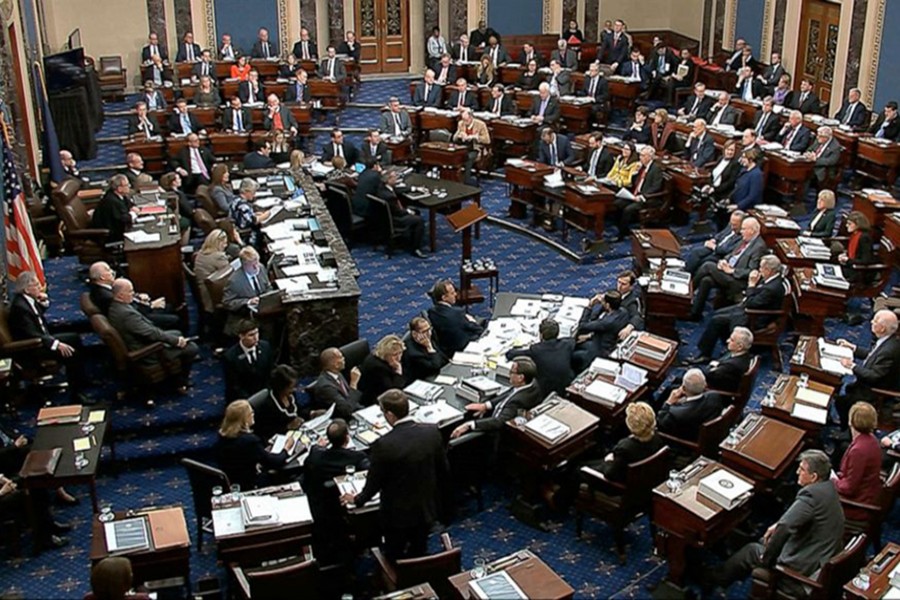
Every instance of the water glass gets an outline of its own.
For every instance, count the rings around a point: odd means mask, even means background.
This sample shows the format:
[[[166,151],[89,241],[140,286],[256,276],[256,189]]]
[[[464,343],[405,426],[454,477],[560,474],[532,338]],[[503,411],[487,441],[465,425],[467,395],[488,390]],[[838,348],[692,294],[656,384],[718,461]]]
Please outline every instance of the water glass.
[[[862,568],[859,573],[853,580],[853,584],[856,588],[864,591],[869,589],[870,585],[870,576],[867,568]]]
[[[84,452],[76,452],[74,456],[74,464],[76,469],[80,470],[87,466],[90,463],[86,457]]]
[[[355,419],[350,421],[348,424],[351,435],[355,435],[357,431],[359,428],[359,423]]]
[[[221,497],[223,493],[223,489],[222,486],[214,486],[211,491],[212,493],[212,505],[214,509],[221,504],[223,499]]]
[[[345,466],[345,472],[348,479],[349,480],[353,480],[356,472],[356,468],[355,465],[350,464]]]
[[[471,576],[475,579],[481,579],[487,575],[487,564],[485,558],[476,558],[474,561],[474,567],[470,573]]]
[[[112,504],[106,502],[101,505],[100,509],[101,511],[98,520],[103,523],[112,521],[115,517],[112,511]]]
[[[670,470],[669,475],[667,482],[667,486],[672,493],[678,489],[678,483],[680,474],[678,470],[672,469],[674,470]]]
[[[809,380],[809,376],[806,372],[800,375],[800,380],[798,384],[799,387],[804,388],[808,387]]]
[[[89,422],[85,422],[81,424],[81,430],[84,435],[88,435],[89,434],[95,430],[95,426],[91,423]]]
[[[231,500],[234,502],[238,502],[240,499],[240,493],[241,489],[239,484],[231,484],[230,487]]]

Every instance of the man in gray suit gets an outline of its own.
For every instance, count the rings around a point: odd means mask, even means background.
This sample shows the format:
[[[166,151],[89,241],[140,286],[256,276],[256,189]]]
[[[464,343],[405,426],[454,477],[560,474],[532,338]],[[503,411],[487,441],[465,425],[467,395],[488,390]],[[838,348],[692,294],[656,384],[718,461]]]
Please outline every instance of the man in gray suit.
[[[122,338],[126,348],[130,351],[137,350],[155,342],[161,342],[166,346],[164,353],[167,362],[181,361],[181,376],[178,389],[179,393],[185,393],[188,385],[191,365],[198,355],[199,351],[197,345],[186,338],[177,330],[162,330],[156,326],[133,306],[134,288],[131,280],[120,278],[114,281],[112,286],[113,300],[109,309],[109,321]],[[141,360],[153,365],[159,361],[158,354],[153,354]]]
[[[815,161],[813,173],[816,182],[821,189],[824,183],[838,173],[838,165],[841,159],[842,145],[833,138],[833,131],[831,127],[824,126],[817,129],[815,140],[806,153],[806,158]]]
[[[323,60],[319,71],[322,77],[338,82],[343,82],[346,77],[346,71],[342,60],[336,57],[336,51],[334,46],[327,47],[327,57]]]
[[[773,568],[783,566],[808,577],[812,575],[843,548],[844,516],[838,494],[830,479],[831,465],[829,457],[821,450],[809,450],[802,453],[797,471],[798,482],[801,487],[793,503],[777,522],[768,528],[760,541],[747,544],[711,574],[709,585],[727,588],[731,583],[745,578],[757,567]],[[786,577],[780,579],[779,590],[791,596],[798,597],[805,595],[802,585]]]
[[[690,320],[699,321],[709,295],[714,287],[734,304],[745,288],[751,271],[759,268],[760,260],[767,250],[764,240],[760,236],[760,224],[754,217],[746,217],[741,224],[741,236],[742,240],[728,256],[716,262],[706,263],[699,267],[692,280],[695,293],[690,316]]]
[[[354,412],[363,408],[361,402],[361,393],[357,389],[361,373],[358,367],[354,367],[350,372],[350,378],[349,383],[342,373],[345,367],[345,359],[340,349],[333,347],[324,350],[320,355],[320,362],[323,370],[312,386],[306,389],[312,391],[312,405],[314,409],[326,410],[334,405],[333,418],[351,419]]]
[[[507,421],[511,420],[519,414],[519,410],[529,411],[540,404],[543,397],[536,379],[537,375],[537,368],[533,360],[528,357],[518,357],[513,359],[510,369],[510,378],[511,389],[499,397],[483,403],[471,403],[466,405],[466,409],[475,415],[475,419],[467,421],[455,428],[451,434],[451,438],[457,438],[464,434],[472,431],[499,432]]]
[[[411,133],[412,129],[411,121],[408,112],[401,107],[398,97],[391,97],[389,100],[389,110],[381,112],[381,121],[379,129],[380,133],[389,135],[393,137],[406,137]]]
[[[241,268],[235,271],[229,279],[223,295],[223,303],[229,312],[224,330],[227,335],[236,335],[240,320],[247,317],[249,313],[255,313],[259,307],[260,296],[268,292],[272,289],[265,270],[260,267],[260,258],[258,252],[251,246],[246,246],[239,253]],[[264,338],[270,337],[264,334]]]

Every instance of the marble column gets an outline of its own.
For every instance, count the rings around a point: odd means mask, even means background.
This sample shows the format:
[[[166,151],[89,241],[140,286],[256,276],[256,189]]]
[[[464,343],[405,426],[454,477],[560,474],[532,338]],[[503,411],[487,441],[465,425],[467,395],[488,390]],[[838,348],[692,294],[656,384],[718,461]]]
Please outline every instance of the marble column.
[[[703,56],[707,55],[709,51],[710,33],[714,8],[714,0],[704,0],[703,21],[700,44],[699,54]]]
[[[449,31],[444,35],[449,47],[456,41],[461,34],[468,32],[468,2],[465,0],[458,0],[449,4],[449,12],[450,24]]]
[[[317,31],[317,17],[316,0],[300,0],[301,26],[308,29],[311,38],[314,42],[318,36]]]
[[[771,47],[772,52],[776,52],[780,54],[783,52],[785,29],[785,19],[787,7],[787,0],[776,0],[773,30],[773,37]]]
[[[860,67],[862,60],[862,55],[863,39],[865,34],[868,5],[868,0],[855,0],[852,15],[852,22],[844,82],[844,87],[845,93],[859,84]]]
[[[167,22],[166,24],[165,4],[165,0],[147,0],[147,7],[149,27],[149,32],[156,32],[160,45],[167,48],[169,45],[166,30]]]
[[[583,25],[583,31],[587,42],[598,42],[600,26],[599,21],[599,0],[586,0],[585,7],[585,22]]]
[[[577,20],[577,0],[563,0],[563,21],[560,25],[560,31],[566,31],[571,20]],[[583,24],[579,23],[580,28]]]
[[[719,52],[722,48],[724,34],[725,24],[726,0],[716,0],[716,12],[715,23],[714,40],[713,38],[714,46],[713,55]]]
[[[424,26],[426,38],[431,35],[432,29],[440,25],[440,0],[424,0]]]
[[[345,27],[344,5],[343,0],[328,0],[329,33],[331,42],[337,45],[344,39],[345,30],[353,28],[351,27]]]
[[[184,34],[188,32],[193,32],[193,25],[191,4],[190,0],[174,0],[175,18],[177,40],[173,45],[177,46],[177,42],[183,39]],[[195,35],[195,43],[200,43],[202,46],[202,40],[198,40]]]

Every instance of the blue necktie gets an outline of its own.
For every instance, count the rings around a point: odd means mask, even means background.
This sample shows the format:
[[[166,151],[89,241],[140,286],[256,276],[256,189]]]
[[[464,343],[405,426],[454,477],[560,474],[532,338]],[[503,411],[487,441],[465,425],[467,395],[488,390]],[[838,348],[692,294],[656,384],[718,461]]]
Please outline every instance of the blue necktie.
[[[181,117],[182,133],[192,133],[192,129],[190,123],[190,121],[187,114],[182,114]]]

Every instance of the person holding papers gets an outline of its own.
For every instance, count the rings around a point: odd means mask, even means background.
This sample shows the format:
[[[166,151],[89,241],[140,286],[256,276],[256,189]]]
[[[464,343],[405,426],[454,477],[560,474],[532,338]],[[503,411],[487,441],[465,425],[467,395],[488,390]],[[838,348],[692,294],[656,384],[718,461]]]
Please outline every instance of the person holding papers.
[[[103,261],[98,261],[89,266],[89,296],[91,300],[104,315],[108,315],[113,299],[112,286],[116,278],[116,274],[109,264]],[[146,293],[135,294],[135,307],[154,324],[163,329],[173,329],[178,327],[181,319],[171,311],[166,310],[166,303],[164,298],[153,299]]]
[[[898,328],[898,316],[892,311],[884,308],[875,313],[871,321],[871,330],[875,343],[869,350],[843,339],[837,341],[838,345],[851,349],[855,357],[864,360],[857,366],[851,358],[841,358],[841,365],[850,370],[857,380],[847,385],[843,394],[837,398],[836,405],[842,427],[846,429],[849,424],[850,407],[858,401],[869,400],[872,388],[896,391],[900,388],[900,378],[897,373],[900,366],[900,340],[895,335]]]
[[[342,373],[346,365],[344,356],[338,347],[324,349],[320,355],[321,373],[313,384],[306,390],[310,393],[313,409],[326,411],[334,407],[333,416],[348,419],[352,418],[353,413],[363,408],[361,403],[362,395],[358,388],[361,372],[358,367],[353,367],[350,372],[350,378],[348,382]]]
[[[223,372],[225,381],[225,396],[226,402],[250,397],[266,387],[270,373],[275,364],[275,356],[269,342],[260,339],[260,331],[258,325],[252,319],[244,319],[239,322],[237,329],[239,341],[225,352],[222,357]]]
[[[519,357],[514,359],[510,371],[510,381],[511,389],[498,397],[489,401],[481,403],[471,403],[466,405],[466,410],[474,413],[475,418],[456,427],[451,434],[451,438],[457,438],[466,433],[474,431],[499,431],[505,423],[516,417],[520,411],[529,411],[538,405],[544,397],[537,381],[537,368],[534,361],[527,357]]]
[[[576,375],[572,367],[572,361],[575,348],[575,341],[572,337],[559,338],[560,327],[557,321],[549,318],[543,320],[539,326],[540,341],[527,348],[512,349],[507,352],[506,357],[509,361],[519,357],[530,357],[536,365],[538,386],[543,394],[548,394],[552,392],[563,395],[567,386],[574,380]]]
[[[860,401],[855,403],[849,410],[849,425],[851,441],[841,459],[839,469],[832,476],[832,480],[841,498],[848,501],[871,505],[879,505],[882,491],[881,470],[882,464],[882,455],[878,439],[873,435],[878,426],[878,412],[869,402]],[[870,518],[870,513],[864,509],[844,505],[845,518],[851,521],[864,522]]]
[[[561,115],[561,111],[558,98],[551,95],[550,86],[547,82],[541,82],[538,86],[538,96],[533,99],[530,117],[532,121],[539,124],[554,125],[559,119]]]
[[[107,243],[119,242],[123,241],[126,229],[130,227],[138,215],[138,208],[132,205],[130,200],[131,186],[127,177],[123,174],[116,174],[109,179],[109,186],[93,213],[91,227],[108,230]]]
[[[254,410],[248,400],[237,400],[228,404],[219,431],[214,450],[219,468],[227,474],[230,483],[239,485],[242,491],[252,490],[266,485],[264,470],[282,467],[287,460],[295,442],[293,437],[287,439],[282,449],[277,453],[266,451],[266,442],[253,432],[254,422]]]
[[[411,383],[417,380],[425,380],[437,376],[443,366],[447,363],[447,359],[436,347],[432,338],[433,327],[425,317],[417,316],[412,319],[409,324],[409,338],[401,360],[407,383]]]
[[[602,357],[608,357],[616,345],[620,331],[629,324],[629,314],[621,306],[621,294],[617,291],[608,291],[600,298],[596,295],[594,299],[601,305],[601,311],[596,314],[589,314],[586,321],[579,325],[578,332],[576,337],[577,345],[573,357],[573,365],[577,373],[588,368],[595,358]]]
[[[702,371],[697,368],[691,368],[684,375],[681,386],[673,390],[669,395],[657,416],[660,431],[685,440],[697,441],[701,424],[719,415],[722,409],[722,399],[721,394],[708,390],[706,378]]]
[[[617,241],[622,241],[630,231],[630,224],[639,220],[640,211],[653,208],[659,205],[660,199],[651,197],[659,193],[663,187],[663,178],[662,169],[654,162],[656,152],[651,146],[646,146],[641,149],[639,162],[640,166],[634,178],[634,182],[629,193],[625,194],[621,190],[614,204],[619,211],[618,228],[618,236]]]
[[[405,350],[405,343],[397,335],[387,335],[378,342],[372,352],[363,361],[360,367],[359,389],[361,393],[361,403],[365,406],[373,405],[381,394],[390,389],[395,388],[401,389],[406,385],[402,365],[402,356]]]
[[[234,336],[238,334],[238,326],[240,321],[256,311],[259,304],[260,296],[269,292],[272,288],[265,270],[261,268],[259,253],[251,246],[246,246],[239,252],[240,268],[234,271],[229,279],[223,295],[223,304],[229,312],[225,326],[225,334]]]
[[[545,127],[541,134],[541,141],[538,160],[542,163],[555,167],[569,166],[577,161],[577,157],[573,151],[569,140],[565,135],[554,132],[550,127]]]
[[[451,359],[455,353],[461,351],[472,341],[480,337],[484,330],[484,326],[462,308],[456,305],[457,299],[457,291],[454,284],[449,280],[444,279],[436,282],[430,292],[434,306],[428,309],[428,317],[434,329],[438,347],[445,356]]]

